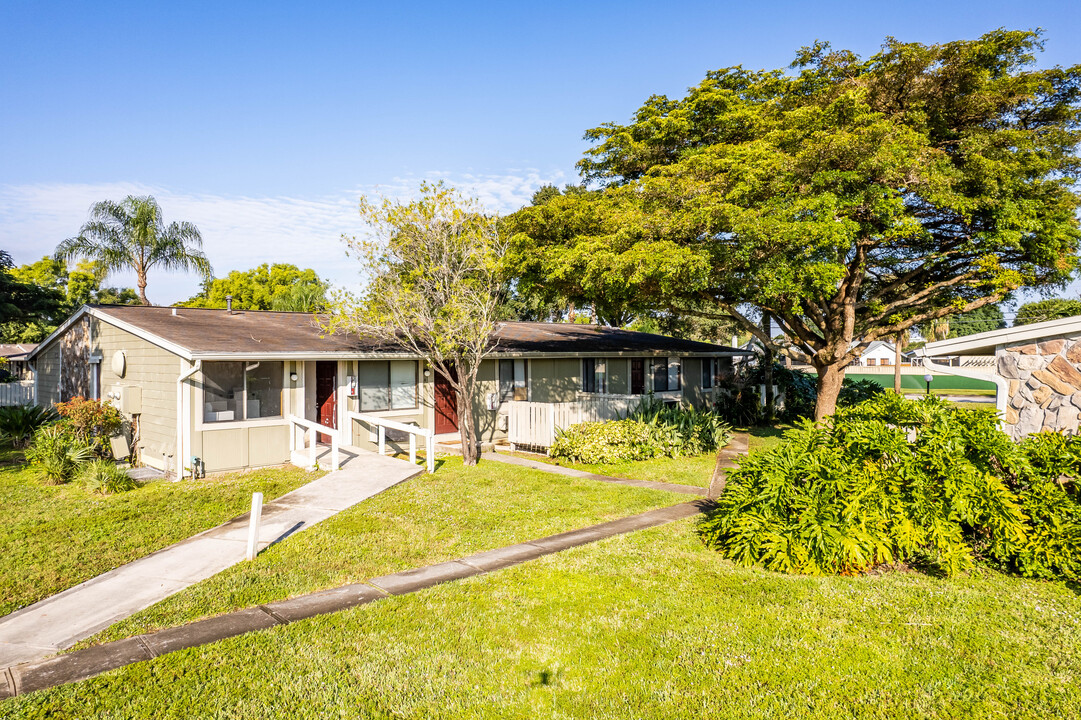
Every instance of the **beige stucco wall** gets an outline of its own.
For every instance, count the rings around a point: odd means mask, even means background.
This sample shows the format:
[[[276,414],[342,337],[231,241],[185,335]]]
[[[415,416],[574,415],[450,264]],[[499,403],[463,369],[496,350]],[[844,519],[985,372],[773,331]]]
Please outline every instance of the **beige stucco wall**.
[[[1081,419],[1081,337],[1055,336],[1032,343],[1001,347],[997,350],[996,373],[1008,381],[1008,398],[1004,421],[1006,430],[1015,440],[1043,430],[1078,432]]]

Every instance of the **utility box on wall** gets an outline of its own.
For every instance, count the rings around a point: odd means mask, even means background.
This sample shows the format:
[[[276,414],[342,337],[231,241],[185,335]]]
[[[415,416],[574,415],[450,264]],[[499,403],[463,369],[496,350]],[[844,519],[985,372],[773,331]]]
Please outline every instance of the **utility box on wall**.
[[[115,385],[109,394],[112,404],[116,407],[123,413],[131,415],[132,414],[141,414],[141,388],[136,386],[127,386]]]

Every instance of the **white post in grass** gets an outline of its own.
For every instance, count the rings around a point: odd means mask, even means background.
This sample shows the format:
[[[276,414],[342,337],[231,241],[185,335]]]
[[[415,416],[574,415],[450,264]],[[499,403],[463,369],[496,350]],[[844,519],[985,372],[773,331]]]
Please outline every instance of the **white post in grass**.
[[[434,445],[435,447],[434,435],[430,434],[426,436],[426,453],[427,469],[429,474],[434,473],[435,465],[435,456]]]
[[[258,552],[258,540],[262,508],[263,504],[263,494],[260,492],[255,492],[252,497],[246,559],[250,561],[254,559]]]
[[[410,463],[415,465],[416,463],[417,448],[416,435],[413,433],[409,433],[409,447]]]

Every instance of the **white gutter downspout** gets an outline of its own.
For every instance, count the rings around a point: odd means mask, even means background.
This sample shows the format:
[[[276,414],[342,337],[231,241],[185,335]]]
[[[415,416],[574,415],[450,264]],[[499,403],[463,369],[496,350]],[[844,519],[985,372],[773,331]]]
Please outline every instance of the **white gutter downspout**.
[[[974,370],[937,364],[930,360],[930,358],[922,353],[922,348],[916,350],[916,354],[924,359],[924,367],[935,372],[974,379],[994,382],[996,386],[996,408],[999,424],[1004,426],[1007,403],[1009,399],[1008,390],[1008,381],[993,371],[990,375]]]
[[[183,390],[184,382],[201,370],[202,359],[197,359],[192,367],[177,378],[177,461],[176,465],[177,471],[177,481],[183,478],[185,465],[184,460],[185,456],[184,451],[184,436],[185,432],[183,406]]]

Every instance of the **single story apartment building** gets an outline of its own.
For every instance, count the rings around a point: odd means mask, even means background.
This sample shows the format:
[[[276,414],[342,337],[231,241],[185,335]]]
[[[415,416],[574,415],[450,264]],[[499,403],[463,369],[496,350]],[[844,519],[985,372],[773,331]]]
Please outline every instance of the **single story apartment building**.
[[[1081,423],[1081,315],[1001,329],[929,343],[916,353],[925,359],[925,366],[934,373],[943,373],[992,380],[996,386],[996,407],[1005,431],[1018,440],[1030,434],[1046,430],[1076,433]],[[994,358],[991,367],[967,369],[935,361],[943,357],[973,358],[979,356]]]
[[[131,437],[141,462],[169,473],[198,464],[208,472],[282,464],[290,460],[292,416],[342,431],[344,443],[366,450],[375,449],[372,430],[348,415],[358,412],[450,435],[458,430],[454,388],[418,356],[355,334],[325,334],[316,316],[306,313],[140,306],[83,306],[28,355],[38,404],[48,404],[76,397],[108,398],[121,409],[132,428]],[[730,377],[733,359],[747,352],[717,345],[593,325],[522,322],[502,322],[494,332],[495,352],[481,367],[474,413],[482,441],[493,442],[506,436],[506,405],[512,401],[566,404],[584,396],[652,394],[701,406],[712,402],[717,388]]]

